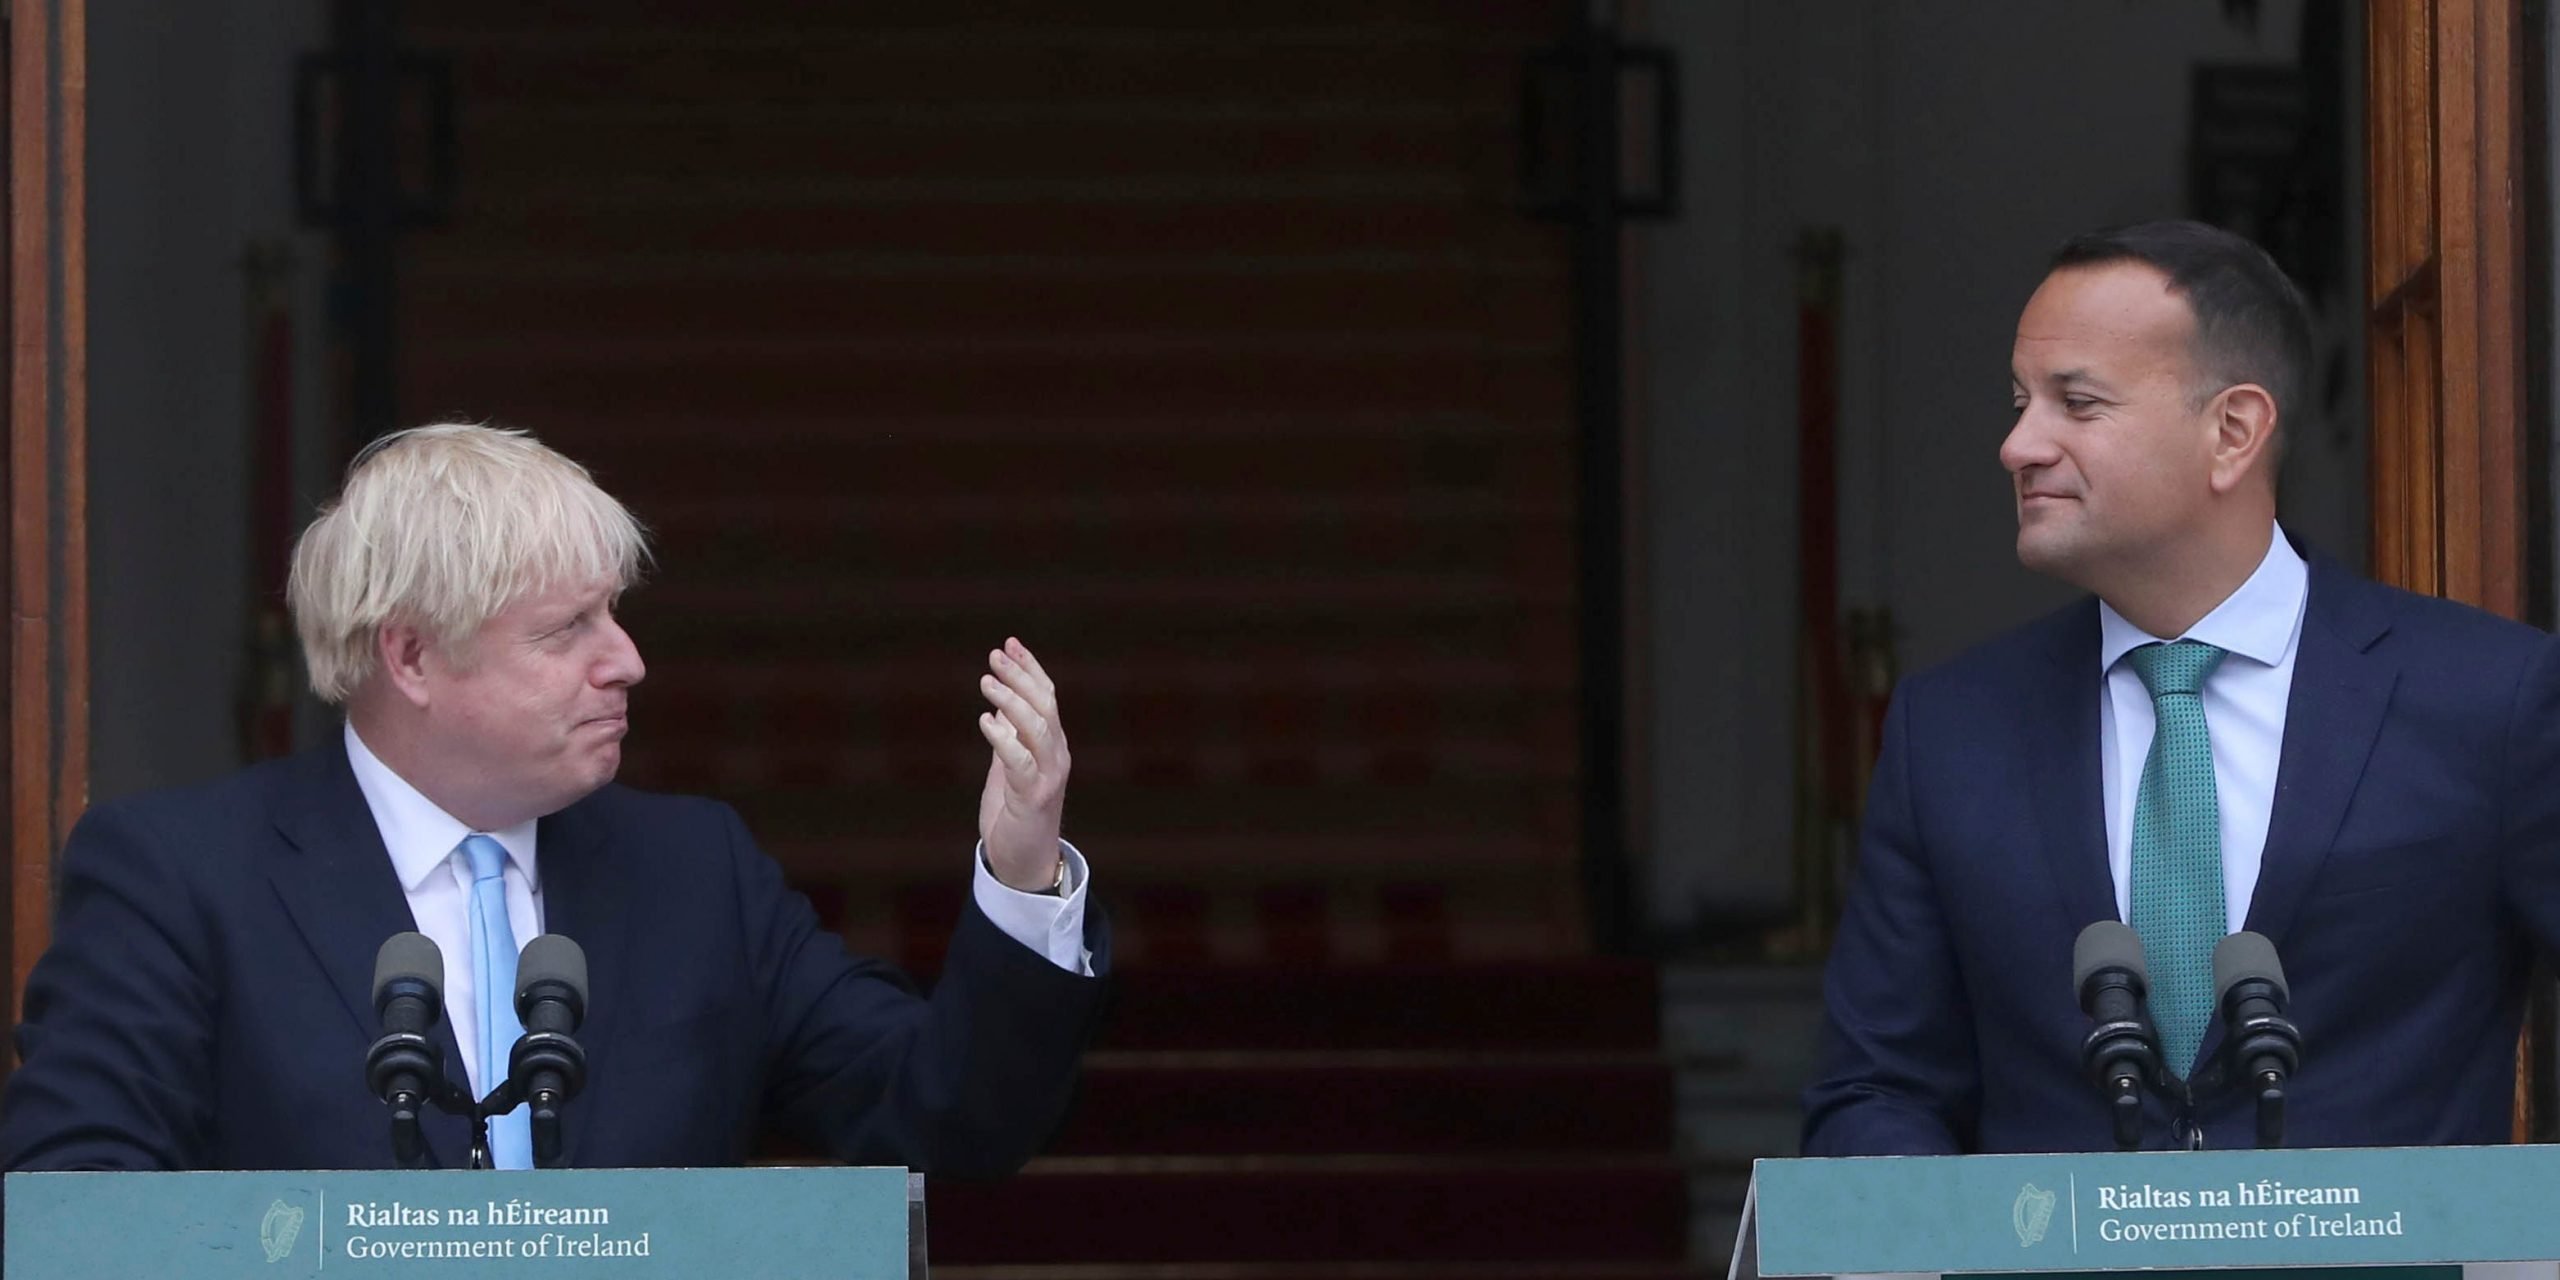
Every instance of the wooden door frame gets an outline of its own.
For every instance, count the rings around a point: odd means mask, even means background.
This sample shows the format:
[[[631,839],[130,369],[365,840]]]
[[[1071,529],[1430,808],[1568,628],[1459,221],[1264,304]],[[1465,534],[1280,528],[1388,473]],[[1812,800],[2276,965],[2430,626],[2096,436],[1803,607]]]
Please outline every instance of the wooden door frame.
[[[2371,415],[2372,571],[2384,582],[2474,605],[2505,617],[2546,623],[2548,558],[2538,551],[2549,530],[2534,503],[2549,490],[2533,473],[2549,456],[2532,434],[2542,413],[2526,356],[2531,269],[2549,265],[2546,222],[2537,222],[2525,140],[2541,133],[2526,112],[2529,55],[2539,49],[2539,33],[2526,31],[2522,0],[2368,0],[2367,20],[2367,349]],[[2545,991],[2519,1048],[2514,1136],[2524,1140],[2552,1128],[2534,1081],[2546,1071],[2554,1046]]]
[[[2368,6],[2368,371],[2371,396],[2373,573],[2383,581],[2523,619],[2531,599],[2526,435],[2524,337],[2525,234],[2521,30],[2517,0],[2376,0]]]
[[[0,632],[0,706],[5,706],[9,872],[0,921],[10,965],[9,1020],[14,1026],[27,972],[49,939],[54,854],[88,798],[88,635],[86,569],[85,0],[10,0],[6,7],[8,392],[6,402],[5,517],[0,526],[7,553],[9,615]]]

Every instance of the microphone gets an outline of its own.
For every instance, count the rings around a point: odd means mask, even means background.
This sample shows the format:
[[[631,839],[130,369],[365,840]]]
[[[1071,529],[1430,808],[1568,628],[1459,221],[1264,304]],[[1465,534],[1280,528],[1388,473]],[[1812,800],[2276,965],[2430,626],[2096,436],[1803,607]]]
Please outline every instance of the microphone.
[[[535,1163],[546,1168],[555,1165],[560,1155],[560,1108],[583,1088],[586,1072],[585,1053],[573,1037],[582,1022],[587,1002],[587,961],[580,946],[564,935],[544,934],[527,943],[519,957],[515,1006],[524,1032],[510,1055],[510,1080],[521,1083],[530,1106],[530,1133]]]
[[[2257,1093],[2257,1141],[2260,1148],[2282,1147],[2285,1087],[2300,1063],[2301,1033],[2284,1015],[2289,1003],[2289,989],[2272,943],[2259,933],[2243,931],[2224,938],[2214,949],[2213,967],[2217,1004],[2226,1023],[2225,1053],[2229,1071]]]
[[[2116,920],[2101,920],[2088,925],[2079,935],[2074,946],[2074,983],[2081,1009],[2096,1021],[2082,1048],[2083,1063],[2093,1082],[2107,1098],[2115,1140],[2120,1149],[2137,1150],[2142,1140],[2142,1086],[2160,1076],[2160,1055],[2155,1035],[2144,1012],[2148,981],[2141,943],[2134,929]]]
[[[404,1165],[415,1166],[422,1156],[419,1121],[421,1103],[432,1100],[443,1086],[441,1054],[427,1036],[442,1016],[442,957],[434,942],[419,932],[404,932],[390,937],[378,950],[374,981],[374,1004],[385,1033],[368,1048],[365,1074],[369,1089],[391,1108],[395,1156]]]

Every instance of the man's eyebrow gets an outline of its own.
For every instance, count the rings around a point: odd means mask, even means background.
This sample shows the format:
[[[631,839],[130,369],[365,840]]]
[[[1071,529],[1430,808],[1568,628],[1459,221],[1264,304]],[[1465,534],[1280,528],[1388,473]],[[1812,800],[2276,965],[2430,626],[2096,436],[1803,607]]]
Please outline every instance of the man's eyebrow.
[[[2072,368],[2056,371],[2048,376],[2047,380],[2050,384],[2063,386],[2078,385],[2102,389],[2108,388],[2109,384],[2093,372],[2084,368]]]

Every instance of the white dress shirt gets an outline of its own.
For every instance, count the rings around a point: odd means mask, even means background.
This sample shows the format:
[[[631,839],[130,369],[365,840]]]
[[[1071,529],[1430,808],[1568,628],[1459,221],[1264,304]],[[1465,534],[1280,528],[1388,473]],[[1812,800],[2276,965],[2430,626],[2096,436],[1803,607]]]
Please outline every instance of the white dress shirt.
[[[469,958],[470,867],[459,845],[474,830],[442,810],[378,759],[363,743],[350,722],[343,733],[350,764],[405,893],[418,930],[434,941],[445,957],[444,1003],[473,1092],[484,1093],[494,1084],[480,1079],[476,1018],[453,1013],[479,1009]],[[1082,944],[1088,869],[1082,854],[1062,840],[1067,882],[1058,895],[1023,893],[1005,886],[991,874],[982,847],[976,859],[973,894],[982,912],[1007,935],[1068,971],[1092,977],[1090,954]],[[518,947],[544,932],[535,821],[487,833],[507,851],[503,880],[510,924]]]
[[[2226,901],[2226,933],[2243,928],[2258,877],[2271,815],[2291,684],[2308,594],[2308,566],[2276,527],[2262,563],[2239,588],[2178,638],[2150,636],[2101,601],[2101,778],[2110,869],[2120,918],[2129,920],[2132,829],[2141,775],[2156,729],[2155,709],[2139,675],[2121,658],[2137,646],[2168,639],[2192,639],[2214,645],[2227,653],[2200,690],[2213,756]]]

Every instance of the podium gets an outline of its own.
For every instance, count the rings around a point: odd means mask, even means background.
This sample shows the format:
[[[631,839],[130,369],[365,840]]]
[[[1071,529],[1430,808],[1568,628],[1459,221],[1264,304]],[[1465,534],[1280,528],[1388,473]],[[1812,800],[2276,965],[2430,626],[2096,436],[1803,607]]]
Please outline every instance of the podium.
[[[664,1277],[668,1280],[926,1280],[921,1177],[899,1168],[810,1167],[677,1170],[412,1171],[133,1173],[12,1173],[5,1179],[5,1274],[12,1280],[224,1280],[229,1277],[503,1278]]]
[[[2168,1152],[1773,1160],[1756,1161],[1731,1264],[1731,1278],[1892,1273],[2073,1275],[2133,1271],[2150,1273],[2276,1271],[2297,1280],[2308,1271],[2334,1271],[2363,1280],[2459,1280],[2468,1264],[2472,1275],[2549,1276],[2560,1246],[2560,1146]]]

